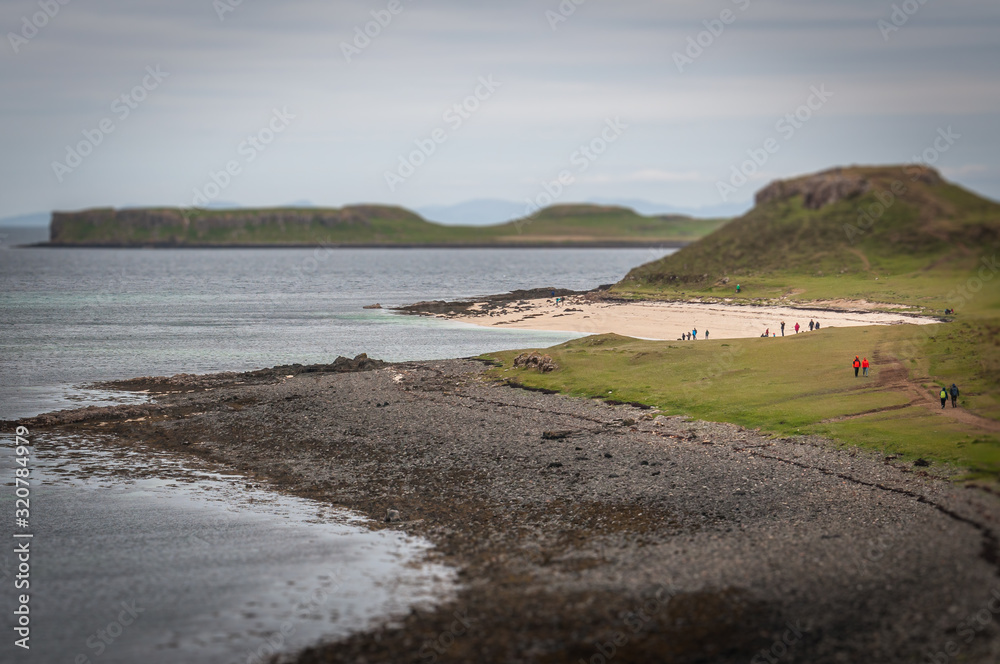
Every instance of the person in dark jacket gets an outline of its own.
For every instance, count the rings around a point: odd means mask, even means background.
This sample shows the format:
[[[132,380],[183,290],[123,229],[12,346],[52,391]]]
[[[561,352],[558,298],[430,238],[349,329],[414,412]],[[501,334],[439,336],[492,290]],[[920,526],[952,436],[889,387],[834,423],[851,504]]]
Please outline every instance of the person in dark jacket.
[[[957,407],[957,399],[959,395],[959,390],[954,382],[950,388],[949,392],[951,399],[951,401],[953,408]]]
[[[860,367],[861,367],[861,359],[857,356],[855,356],[852,367],[853,366],[855,374],[855,377],[858,377]]]
[[[942,387],[939,395],[941,402],[941,409],[945,409],[948,398],[948,392],[946,388]]]

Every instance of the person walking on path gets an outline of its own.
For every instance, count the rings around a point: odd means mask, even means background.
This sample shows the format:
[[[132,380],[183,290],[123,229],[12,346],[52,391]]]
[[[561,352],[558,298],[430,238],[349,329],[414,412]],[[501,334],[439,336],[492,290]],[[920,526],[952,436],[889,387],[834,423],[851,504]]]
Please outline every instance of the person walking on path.
[[[798,334],[800,329],[800,326],[798,322],[796,322],[794,328],[796,334]]]
[[[784,336],[785,324],[785,323],[783,320],[780,324],[781,334],[781,336]]]
[[[948,398],[948,392],[946,388],[942,387],[939,395],[941,402],[941,409],[945,409]]]
[[[814,324],[813,320],[810,320],[809,325],[809,330],[812,331],[814,330]]]
[[[859,370],[861,366],[861,362],[858,356],[854,357],[853,365],[855,376],[856,378],[859,374]]]
[[[866,357],[862,360],[863,377],[867,377],[868,376],[870,364]]]
[[[951,399],[951,401],[953,408],[957,407],[957,399],[959,395],[959,390],[954,382],[950,388],[949,392]]]
[[[690,337],[694,340],[696,340],[697,336],[697,330],[696,328],[692,330],[692,337]]]

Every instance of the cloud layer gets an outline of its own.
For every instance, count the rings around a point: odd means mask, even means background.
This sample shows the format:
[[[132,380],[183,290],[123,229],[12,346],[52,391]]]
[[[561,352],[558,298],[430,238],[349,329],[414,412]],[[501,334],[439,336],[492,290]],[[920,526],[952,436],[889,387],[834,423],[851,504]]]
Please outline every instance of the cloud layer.
[[[981,193],[1000,199],[1000,6],[991,0],[875,2],[856,0],[708,0],[652,1],[544,0],[471,3],[454,0],[390,0],[265,3],[231,0],[122,1],[38,0],[0,4],[3,69],[0,216],[102,205],[191,205],[199,195],[249,205],[276,205],[304,199],[328,206],[369,200],[411,206],[452,203],[482,197],[532,201],[565,171],[571,176],[557,198],[565,202],[596,197],[639,198],[686,207],[749,200],[762,181],[842,164],[906,162],[925,153],[943,127],[960,136],[935,162],[945,173]],[[720,193],[720,186],[771,138],[778,146],[735,193]],[[614,142],[602,141],[602,131],[616,119],[627,127]],[[830,98],[809,109],[810,91],[825,86]],[[589,150],[586,169],[572,158]],[[276,112],[287,120],[279,132],[273,125]]]

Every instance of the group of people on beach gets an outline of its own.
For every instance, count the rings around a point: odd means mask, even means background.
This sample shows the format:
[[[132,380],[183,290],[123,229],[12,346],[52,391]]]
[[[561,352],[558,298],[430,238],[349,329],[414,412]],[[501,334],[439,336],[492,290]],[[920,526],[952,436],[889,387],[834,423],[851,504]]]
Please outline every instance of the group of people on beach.
[[[690,333],[686,332],[682,334],[681,340],[697,340],[698,330],[694,327]],[[708,330],[705,330],[704,335],[704,339],[708,340],[710,333]]]
[[[810,331],[818,330],[820,327],[820,323],[811,319],[808,325]],[[772,333],[768,327],[761,336],[762,338],[769,337],[777,337],[778,333]],[[786,324],[783,320],[780,324],[780,336],[785,336],[785,330]],[[800,331],[800,325],[797,321],[793,329],[797,335]]]

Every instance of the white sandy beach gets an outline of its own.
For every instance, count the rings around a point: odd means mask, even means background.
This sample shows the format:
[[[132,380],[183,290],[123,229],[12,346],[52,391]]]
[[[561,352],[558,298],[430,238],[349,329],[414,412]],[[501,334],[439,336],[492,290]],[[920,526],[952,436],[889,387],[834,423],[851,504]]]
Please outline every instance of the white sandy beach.
[[[511,303],[503,310],[477,314],[443,316],[449,319],[484,326],[542,330],[578,332],[591,334],[614,333],[636,338],[664,340],[680,339],[682,334],[697,329],[697,339],[714,339],[760,337],[766,331],[781,336],[780,322],[785,321],[785,336],[795,334],[794,325],[799,322],[801,333],[808,333],[810,319],[820,323],[822,329],[836,327],[903,324],[927,324],[937,322],[933,319],[863,310],[872,306],[868,303],[835,303],[846,310],[822,309],[799,309],[788,307],[717,304],[654,302],[618,303],[591,301],[582,296],[572,296],[556,306],[554,298],[531,300],[524,304]],[[480,302],[472,311],[481,311],[484,305]]]

